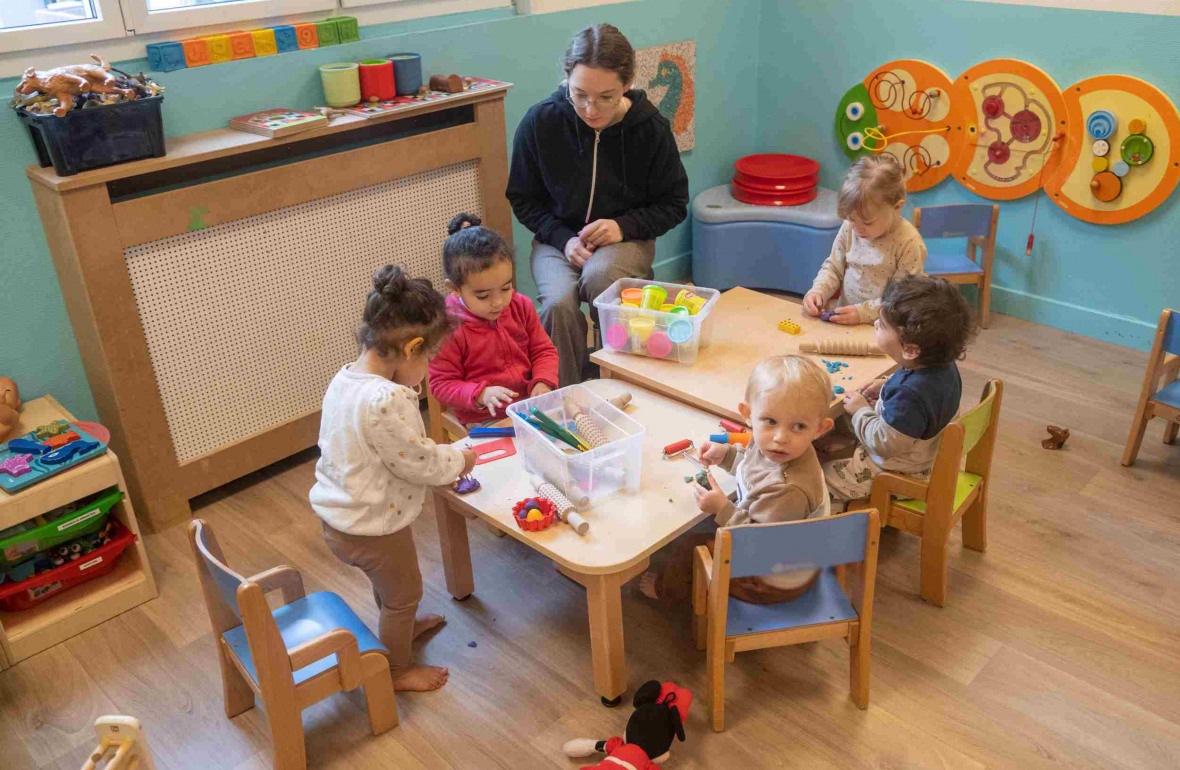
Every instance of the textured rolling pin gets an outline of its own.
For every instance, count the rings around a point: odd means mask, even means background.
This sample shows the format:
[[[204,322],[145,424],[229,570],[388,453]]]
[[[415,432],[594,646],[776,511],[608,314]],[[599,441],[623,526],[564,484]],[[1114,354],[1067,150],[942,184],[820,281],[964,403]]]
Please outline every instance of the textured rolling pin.
[[[530,474],[530,480],[539,495],[553,503],[556,510],[556,515],[558,519],[567,523],[580,535],[584,535],[589,530],[589,523],[577,513],[575,506],[565,495],[552,484],[535,475]]]
[[[881,349],[867,342],[835,338],[801,342],[799,348],[800,352],[839,355],[870,356],[884,356],[885,354]]]

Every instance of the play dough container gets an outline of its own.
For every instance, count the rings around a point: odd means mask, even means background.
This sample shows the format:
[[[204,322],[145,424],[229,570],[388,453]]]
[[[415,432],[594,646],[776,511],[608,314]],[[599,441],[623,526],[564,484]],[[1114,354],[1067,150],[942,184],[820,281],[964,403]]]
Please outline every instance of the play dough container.
[[[585,385],[573,385],[510,405],[507,411],[514,425],[517,450],[530,472],[555,485],[579,510],[583,510],[610,496],[623,491],[639,491],[645,428]],[[542,432],[524,419],[534,406],[556,423],[563,426],[573,421],[575,413],[567,410],[567,402],[592,420],[606,437],[607,443],[584,452],[576,452]]]
[[[711,327],[710,314],[720,295],[718,291],[708,288],[628,278],[621,278],[595,299],[594,306],[598,309],[605,348],[609,350],[647,356],[687,364],[695,363],[700,347],[708,346]],[[635,295],[637,290],[644,299],[644,307],[636,308],[623,303]],[[653,302],[657,298],[662,301],[653,308],[648,306],[648,298]],[[679,302],[673,306],[667,300],[676,298]]]

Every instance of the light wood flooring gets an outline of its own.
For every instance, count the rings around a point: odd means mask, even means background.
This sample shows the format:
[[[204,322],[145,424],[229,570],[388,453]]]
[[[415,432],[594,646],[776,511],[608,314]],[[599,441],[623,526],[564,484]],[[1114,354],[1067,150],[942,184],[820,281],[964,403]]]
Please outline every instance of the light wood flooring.
[[[948,604],[940,610],[917,598],[919,541],[892,530],[883,536],[875,615],[870,708],[860,712],[848,697],[848,655],[843,641],[740,654],[728,668],[727,731],[712,734],[702,705],[694,705],[687,724],[687,743],[675,746],[669,768],[762,768],[1147,769],[1180,768],[1180,448],[1161,445],[1162,422],[1150,426],[1136,467],[1119,466],[1147,355],[997,315],[963,362],[964,404],[974,403],[987,377],[999,376],[1006,386],[990,512],[990,549],[982,554],[961,549],[957,531],[952,539]],[[424,609],[444,612],[450,622],[421,647],[421,659],[451,667],[451,681],[440,693],[400,696],[401,726],[374,739],[358,700],[340,695],[303,712],[311,769],[576,768],[559,750],[569,737],[606,738],[623,730],[630,708],[603,709],[593,691],[583,591],[530,549],[471,525],[476,595],[458,604],[445,592],[433,517],[425,514],[415,526],[425,583]],[[77,770],[92,744],[92,723],[99,714],[131,714],[144,722],[159,769],[262,770],[270,766],[265,713],[260,706],[230,721],[223,716],[216,652],[182,526],[146,539],[161,597],[0,674],[0,768]],[[196,511],[213,525],[232,565],[246,575],[283,562],[300,568],[309,589],[340,592],[372,627],[377,619],[366,578],[331,558],[306,500],[316,455],[310,451],[201,498]],[[669,616],[643,598],[632,583],[625,594],[627,657],[632,687],[648,678],[672,678],[704,697],[704,657],[691,644],[688,609]],[[1073,434],[1062,452],[1041,449],[1047,422],[1067,426]]]

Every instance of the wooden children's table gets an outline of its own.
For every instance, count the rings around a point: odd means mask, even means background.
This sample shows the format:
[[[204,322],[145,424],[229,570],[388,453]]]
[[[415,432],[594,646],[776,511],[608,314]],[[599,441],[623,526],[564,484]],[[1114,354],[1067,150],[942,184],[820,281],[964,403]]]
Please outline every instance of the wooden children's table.
[[[705,518],[696,505],[692,489],[683,479],[698,472],[695,465],[684,459],[662,460],[662,447],[688,437],[698,444],[718,428],[717,418],[666,397],[616,381],[601,380],[584,383],[605,399],[629,390],[634,398],[626,414],[645,426],[640,492],[620,492],[582,514],[591,526],[581,537],[569,526],[558,521],[542,532],[524,532],[515,524],[510,510],[515,502],[537,495],[530,485],[521,454],[476,467],[482,490],[462,497],[445,488],[436,491],[434,500],[447,589],[457,599],[463,599],[475,591],[466,521],[478,517],[555,561],[560,572],[586,588],[595,689],[607,705],[614,705],[627,688],[623,638],[621,586],[647,568],[651,554]],[[733,479],[719,470],[714,476],[725,492],[733,491]]]
[[[700,348],[696,362],[690,366],[676,362],[602,349],[592,355],[590,360],[599,365],[602,377],[624,380],[735,421],[742,421],[736,407],[743,400],[749,374],[758,362],[771,355],[797,353],[801,342],[837,338],[873,344],[875,335],[872,325],[845,326],[806,316],[799,302],[763,294],[739,287],[723,293],[710,314],[711,333],[710,345]],[[851,391],[893,371],[896,364],[888,357],[817,354],[810,356],[819,364],[821,359],[845,361],[850,366],[831,376],[832,384]],[[793,335],[779,330],[776,325],[783,320],[792,320],[802,328],[802,334]],[[832,416],[842,414],[842,396],[832,395]]]

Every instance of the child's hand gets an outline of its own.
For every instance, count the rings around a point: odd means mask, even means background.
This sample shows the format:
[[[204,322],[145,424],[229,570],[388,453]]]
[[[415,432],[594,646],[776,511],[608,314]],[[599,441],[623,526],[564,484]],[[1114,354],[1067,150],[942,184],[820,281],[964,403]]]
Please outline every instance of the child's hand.
[[[585,263],[591,259],[593,255],[593,250],[586,245],[579,237],[575,236],[567,241],[564,250],[565,255],[570,264],[579,269],[583,267]]]
[[[803,302],[803,307],[806,313],[814,318],[820,315],[824,301],[820,294],[812,292],[805,295]]]
[[[464,459],[464,466],[461,475],[468,475],[474,468],[478,457],[472,449],[468,448],[461,449]]]
[[[587,247],[596,248],[621,242],[623,238],[620,227],[616,221],[611,219],[600,219],[588,224],[579,232],[578,236]]]
[[[842,306],[834,309],[830,321],[835,323],[847,325],[856,325],[861,323],[858,310],[853,306]]]
[[[843,403],[843,408],[848,415],[853,415],[861,409],[869,406],[868,402],[864,395],[857,391],[846,393]]]
[[[707,476],[710,487],[708,491],[703,490],[698,483],[693,485],[694,494],[700,511],[713,516],[720,514],[730,503],[711,474]]]
[[[530,397],[535,397],[553,391],[550,387],[544,383],[539,383],[535,384],[530,393]]]
[[[506,387],[498,386],[488,386],[482,391],[477,399],[478,404],[492,412],[497,411],[511,403],[517,394]]]
[[[883,379],[877,379],[872,381],[858,391],[863,394],[868,399],[876,398],[886,381]]]
[[[702,464],[707,467],[721,463],[725,458],[729,448],[725,445],[710,442],[706,442],[699,450],[699,458]]]

